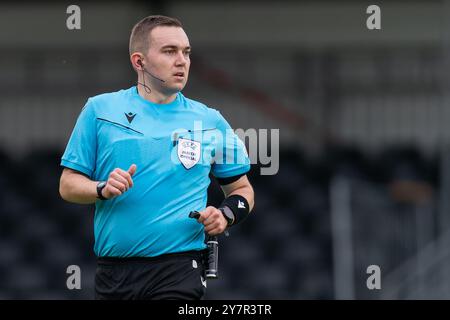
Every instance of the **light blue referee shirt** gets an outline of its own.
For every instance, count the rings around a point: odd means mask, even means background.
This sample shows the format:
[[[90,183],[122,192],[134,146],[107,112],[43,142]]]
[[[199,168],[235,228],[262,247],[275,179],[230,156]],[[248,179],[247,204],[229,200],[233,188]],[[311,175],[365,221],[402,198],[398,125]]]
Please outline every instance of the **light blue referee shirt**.
[[[120,196],[106,201],[97,200],[95,205],[94,230],[95,239],[94,252],[98,257],[148,257],[169,253],[205,249],[203,225],[188,217],[189,212],[193,210],[202,211],[206,206],[210,171],[217,178],[231,177],[245,173],[250,170],[250,162],[244,145],[218,111],[185,97],[179,92],[174,101],[167,104],[155,104],[142,98],[134,87],[89,98],[79,116],[61,161],[62,166],[81,172],[96,181],[107,180],[110,172],[117,168],[127,170],[131,164],[137,164],[137,170],[133,177],[134,186]]]

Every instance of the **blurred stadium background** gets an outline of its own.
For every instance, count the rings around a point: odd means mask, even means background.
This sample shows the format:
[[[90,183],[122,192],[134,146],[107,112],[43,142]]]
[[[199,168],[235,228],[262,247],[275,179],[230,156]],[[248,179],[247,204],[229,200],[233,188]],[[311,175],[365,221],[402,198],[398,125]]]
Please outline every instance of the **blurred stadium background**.
[[[376,1],[382,11],[382,30],[370,31],[366,29],[367,1],[292,1],[288,2],[190,1],[102,2],[78,2],[81,9],[81,30],[66,29],[66,7],[72,3],[1,3],[0,11],[0,299],[92,299],[95,264],[92,227],[93,207],[65,203],[59,196],[60,158],[79,112],[89,96],[129,87],[136,81],[128,57],[128,39],[133,23],[150,14],[164,14],[177,17],[183,22],[193,47],[191,74],[185,94],[220,110],[235,128],[280,128],[280,170],[275,176],[260,176],[258,163],[249,175],[256,192],[256,207],[253,215],[244,225],[234,228],[220,246],[220,281],[209,281],[208,299],[450,299],[450,125],[450,89],[449,62],[450,56],[449,1]],[[73,264],[82,267],[82,290],[66,289],[66,267]],[[368,265],[378,265],[381,269],[381,290],[367,290]],[[219,204],[223,195],[214,181],[209,191],[211,204]]]

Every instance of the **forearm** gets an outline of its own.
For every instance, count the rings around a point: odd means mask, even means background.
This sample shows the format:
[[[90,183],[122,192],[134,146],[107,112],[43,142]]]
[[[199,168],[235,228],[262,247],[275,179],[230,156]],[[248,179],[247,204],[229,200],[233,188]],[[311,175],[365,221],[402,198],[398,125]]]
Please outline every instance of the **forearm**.
[[[225,196],[228,197],[232,195],[239,195],[245,198],[247,201],[250,207],[249,212],[251,212],[254,206],[254,193],[253,188],[249,185],[245,185],[247,186],[244,186],[234,190],[230,193]]]
[[[82,175],[74,172],[65,171],[61,177],[60,182],[60,186],[59,190],[61,197],[65,200],[69,202],[81,204],[89,204],[94,203],[97,199],[97,193],[96,189],[97,183]]]

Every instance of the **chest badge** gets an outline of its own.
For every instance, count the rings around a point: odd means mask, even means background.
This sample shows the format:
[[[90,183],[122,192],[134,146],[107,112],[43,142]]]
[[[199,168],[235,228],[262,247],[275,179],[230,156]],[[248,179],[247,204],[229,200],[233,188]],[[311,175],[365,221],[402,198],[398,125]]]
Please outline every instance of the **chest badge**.
[[[195,141],[181,138],[178,141],[178,147],[177,151],[179,160],[183,165],[188,170],[197,164],[200,159],[201,151],[201,146],[200,142]]]

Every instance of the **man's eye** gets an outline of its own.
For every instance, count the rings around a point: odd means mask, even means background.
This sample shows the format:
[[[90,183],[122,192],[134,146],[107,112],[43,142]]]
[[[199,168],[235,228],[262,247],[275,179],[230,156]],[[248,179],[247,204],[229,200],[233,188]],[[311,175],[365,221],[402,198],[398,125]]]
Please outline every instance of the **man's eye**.
[[[188,56],[191,55],[191,51],[185,51],[184,54]]]
[[[169,54],[173,54],[177,51],[173,50],[166,50],[165,53]]]

